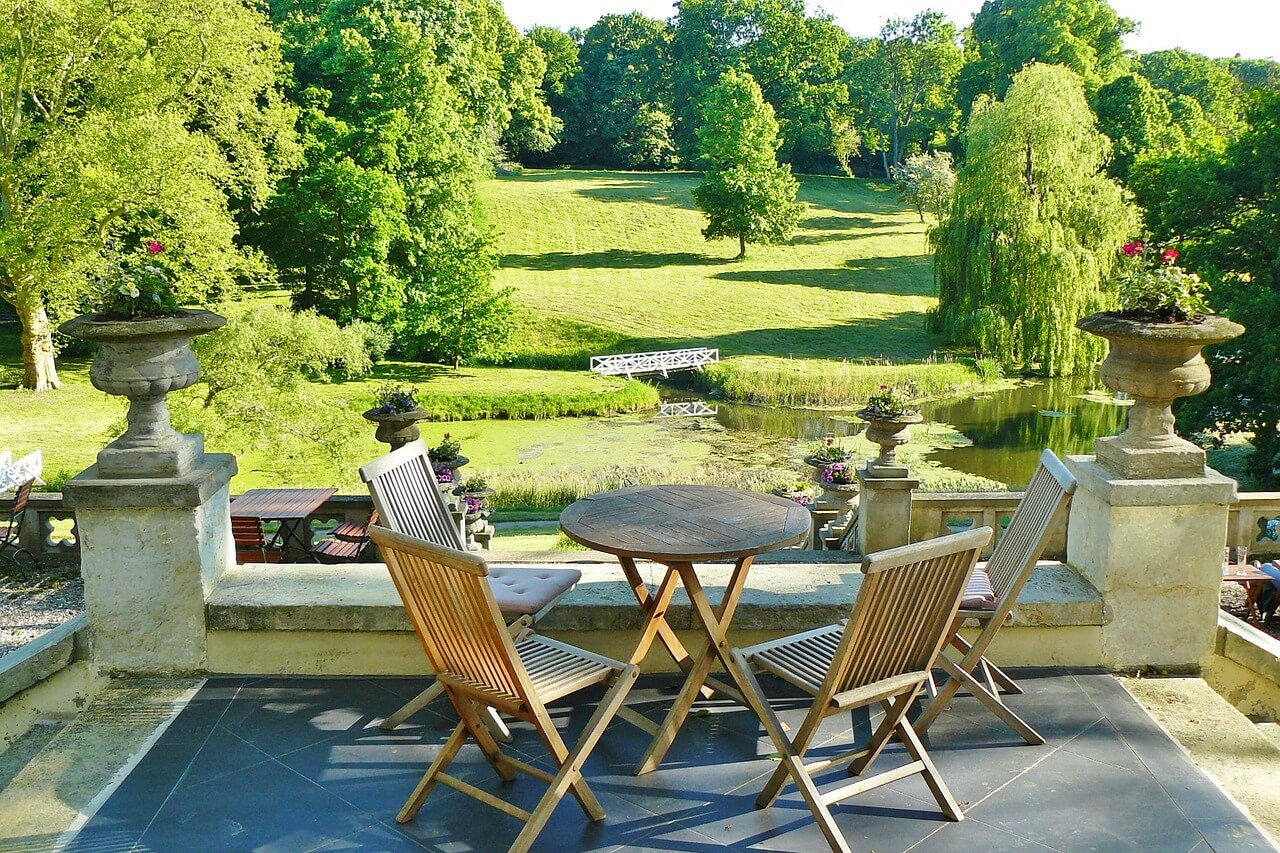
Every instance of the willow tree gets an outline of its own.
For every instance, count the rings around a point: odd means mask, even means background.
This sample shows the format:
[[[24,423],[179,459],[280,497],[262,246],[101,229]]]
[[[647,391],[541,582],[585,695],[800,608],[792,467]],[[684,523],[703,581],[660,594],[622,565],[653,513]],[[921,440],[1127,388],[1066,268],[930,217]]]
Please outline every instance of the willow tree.
[[[1120,187],[1103,172],[1111,142],[1097,130],[1079,77],[1066,67],[1034,64],[1017,74],[1003,102],[978,99],[967,129],[966,165],[960,170],[950,212],[930,236],[940,301],[934,319],[938,331],[993,358],[1052,376],[1087,370],[1101,354],[1101,342],[1073,328],[1079,317],[1112,305],[1113,297],[1108,282],[1121,246],[1136,231],[1139,215]]]

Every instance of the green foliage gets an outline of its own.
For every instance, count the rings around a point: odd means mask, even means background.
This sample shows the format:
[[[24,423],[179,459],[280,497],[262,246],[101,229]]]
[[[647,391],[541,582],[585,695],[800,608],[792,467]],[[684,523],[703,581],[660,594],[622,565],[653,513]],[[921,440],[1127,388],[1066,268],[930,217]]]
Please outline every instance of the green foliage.
[[[1169,172],[1178,183],[1153,199],[1151,225],[1158,239],[1178,242],[1189,262],[1213,279],[1215,300],[1222,313],[1246,325],[1244,336],[1205,352],[1214,373],[1213,383],[1206,393],[1183,401],[1178,410],[1180,428],[1190,431],[1200,430],[1222,442],[1233,433],[1252,433],[1256,451],[1248,460],[1248,470],[1261,485],[1280,486],[1280,337],[1275,330],[1280,327],[1280,91],[1257,88],[1250,95],[1245,132],[1221,154],[1211,152],[1176,164]]]
[[[926,209],[939,221],[945,216],[950,207],[956,184],[956,176],[951,155],[947,152],[930,152],[910,155],[901,166],[892,168],[892,174],[897,184],[900,197],[913,205],[923,222]]]
[[[446,432],[443,436],[441,442],[428,449],[428,456],[438,462],[449,461],[455,459],[461,455],[462,447],[460,442],[452,438],[450,433]]]
[[[1241,116],[1244,106],[1240,96],[1242,86],[1220,63],[1207,57],[1180,49],[1172,49],[1141,55],[1138,63],[1142,74],[1157,88],[1169,92],[1171,97],[1181,96],[1193,100],[1197,104],[1213,133],[1225,140],[1234,138],[1241,128]],[[1200,144],[1208,144],[1208,139]]]
[[[1112,140],[1112,154],[1108,167],[1110,175],[1122,181],[1127,179],[1138,158],[1163,158],[1188,149],[1189,142],[1169,106],[1175,99],[1166,92],[1159,92],[1143,75],[1126,74],[1101,87],[1093,99],[1099,129]]]
[[[861,411],[871,416],[886,419],[891,419],[919,413],[919,409],[912,407],[910,397],[898,389],[886,384],[881,384],[877,392],[869,396]]]
[[[873,150],[884,150],[890,165],[901,164],[905,155],[916,146],[941,146],[954,136],[959,115],[955,102],[955,80],[963,63],[956,28],[939,12],[925,11],[910,19],[893,19],[886,22],[876,39],[868,40],[849,65],[846,75],[855,100],[875,127]]]
[[[576,58],[579,70],[564,82],[563,105],[566,127],[562,149],[569,162],[638,169],[665,169],[675,164],[675,150],[671,135],[673,122],[668,109],[669,85],[665,75],[669,30],[663,22],[635,12],[625,15],[605,14],[584,33]]]
[[[738,467],[706,465],[683,469],[677,473],[665,467],[616,465],[586,470],[574,468],[535,472],[509,469],[494,479],[496,494],[491,503],[498,510],[560,509],[583,497],[601,492],[630,486],[669,483],[676,477],[683,483],[727,486],[763,492],[771,489],[778,476],[777,472],[769,469],[745,469]]]
[[[204,433],[211,444],[225,450],[244,454],[268,446],[272,451],[262,462],[280,482],[291,482],[291,466],[320,457],[336,468],[345,469],[359,463],[362,447],[360,440],[367,426],[351,408],[326,401],[313,386],[326,381],[331,372],[348,377],[366,374],[371,367],[361,336],[311,312],[294,312],[276,305],[261,304],[251,307],[233,304],[222,309],[229,321],[221,330],[197,338],[193,345],[202,367],[201,379],[188,390],[170,396],[174,423],[180,430]]]
[[[708,93],[703,105],[703,123],[698,130],[700,156],[708,168],[703,181],[694,191],[694,198],[709,220],[703,231],[704,238],[736,237],[740,246],[739,258],[745,257],[747,243],[776,243],[785,241],[797,225],[805,207],[795,201],[799,186],[789,167],[777,164],[775,153],[779,143],[773,109],[764,102],[759,88],[751,76],[729,70]]]
[[[771,359],[737,358],[706,367],[696,378],[696,385],[703,390],[718,392],[729,400],[773,406],[808,407],[853,407],[866,400],[887,380],[900,388],[912,399],[963,393],[1000,378],[987,373],[988,379],[968,364],[957,362],[926,364],[865,364],[809,360],[786,361]]]
[[[1210,288],[1197,274],[1188,272],[1176,264],[1178,251],[1170,249],[1160,253],[1150,250],[1142,243],[1129,243],[1123,249],[1124,258],[1120,262],[1117,275],[1120,307],[1127,312],[1151,315],[1161,321],[1181,322],[1196,316],[1211,313],[1205,294]]]
[[[1073,328],[1078,318],[1110,306],[1113,298],[1107,286],[1122,243],[1137,228],[1137,213],[1118,186],[1102,172],[1110,141],[1097,131],[1078,76],[1065,67],[1036,64],[1018,74],[1003,103],[982,99],[974,108],[968,131],[968,160],[960,172],[951,212],[930,234],[939,288],[938,328],[956,341],[1002,362],[1035,369],[1049,376],[1090,370],[1101,353],[1101,343]]]
[[[391,331],[375,323],[358,320],[349,324],[348,328],[354,333],[360,336],[364,342],[365,349],[371,361],[376,364],[384,360],[394,342],[394,337]]]
[[[1280,62],[1269,59],[1247,59],[1237,57],[1217,60],[1223,66],[1247,88],[1280,88]]]
[[[1118,16],[1105,0],[986,0],[975,16],[966,37],[967,60],[957,83],[960,108],[967,112],[980,95],[1003,97],[1015,77],[1023,67],[1035,62],[1065,66],[1076,73],[1087,90],[1092,91],[1126,71],[1129,63],[1122,38],[1135,30],[1135,22]]]
[[[301,107],[306,163],[283,184],[251,236],[281,270],[281,279],[295,291],[294,306],[315,309],[344,323],[365,319],[394,330],[404,351],[459,360],[493,347],[502,330],[503,299],[491,290],[492,240],[477,209],[476,189],[498,152],[496,143],[505,133],[508,144],[526,149],[548,147],[556,128],[539,88],[546,71],[541,49],[515,31],[498,4],[489,0],[336,0],[304,0],[275,9],[294,71],[290,97]],[[460,297],[467,304],[446,317],[441,312]]]
[[[278,95],[279,40],[257,8],[235,0],[149,0],[120,4],[81,0],[44,0],[11,4],[0,18],[0,89],[5,92],[0,118],[0,298],[14,306],[24,327],[25,384],[39,390],[57,386],[48,314],[56,320],[77,312],[93,278],[104,271],[104,247],[111,239],[129,245],[145,237],[166,243],[183,302],[230,290],[247,261],[233,243],[236,228],[231,209],[258,206],[271,190],[277,171],[294,156],[293,115]]]

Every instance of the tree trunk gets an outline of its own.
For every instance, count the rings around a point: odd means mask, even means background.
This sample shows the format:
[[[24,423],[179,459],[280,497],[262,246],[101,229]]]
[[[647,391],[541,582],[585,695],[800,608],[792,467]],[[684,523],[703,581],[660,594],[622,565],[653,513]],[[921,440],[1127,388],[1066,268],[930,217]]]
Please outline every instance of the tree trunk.
[[[747,246],[744,233],[739,235],[740,245],[740,250],[738,254],[735,258],[736,261],[746,257],[747,250]]]
[[[882,163],[886,180],[890,180],[891,177],[887,150],[882,149],[881,153],[882,157]]]
[[[23,388],[35,391],[46,391],[61,388],[62,384],[57,375],[50,322],[43,303],[34,295],[28,300],[19,299],[16,306],[22,326],[22,345],[24,368]]]

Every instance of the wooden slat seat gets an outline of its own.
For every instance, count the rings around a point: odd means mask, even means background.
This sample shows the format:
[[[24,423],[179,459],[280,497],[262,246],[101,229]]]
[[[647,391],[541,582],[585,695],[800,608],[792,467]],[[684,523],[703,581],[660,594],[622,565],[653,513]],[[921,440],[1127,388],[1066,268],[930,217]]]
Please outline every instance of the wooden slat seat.
[[[838,650],[843,631],[843,625],[835,624],[792,636],[773,644],[767,644],[758,648],[753,661],[764,669],[802,689],[811,695],[817,695]]]
[[[529,674],[532,684],[544,702],[550,702],[607,679],[614,673],[614,666],[609,662],[562,643],[534,634],[517,644],[516,649]]]
[[[19,539],[23,520],[35,482],[32,478],[19,485],[16,491],[15,498],[8,518],[0,522],[0,556],[18,568],[32,569],[36,567],[36,557]],[[27,565],[18,559],[19,555],[24,557]]]

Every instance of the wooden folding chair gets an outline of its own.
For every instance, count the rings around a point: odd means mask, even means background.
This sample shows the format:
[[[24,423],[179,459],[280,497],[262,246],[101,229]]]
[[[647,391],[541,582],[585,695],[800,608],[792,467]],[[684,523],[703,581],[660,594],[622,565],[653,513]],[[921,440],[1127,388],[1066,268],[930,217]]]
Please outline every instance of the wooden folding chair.
[[[37,561],[34,555],[21,541],[20,536],[24,518],[35,481],[31,479],[24,482],[17,487],[14,501],[8,517],[5,521],[0,522],[0,556],[20,570],[25,569],[31,570],[36,568]],[[26,566],[17,558],[21,555],[25,558]],[[12,554],[6,553],[12,550]]]
[[[991,528],[983,528],[867,555],[862,566],[865,577],[848,621],[731,652],[748,685],[746,695],[778,750],[782,760],[756,801],[760,809],[774,804],[789,778],[797,785],[833,851],[850,850],[829,809],[831,804],[917,773],[921,774],[943,812],[954,821],[963,819],[962,812],[944,783],[906,715],[940,653],[978,557],[991,538]],[[806,764],[803,758],[824,718],[879,702],[886,713],[867,746],[835,757]],[[813,704],[794,737],[789,739],[761,688],[753,668],[766,670],[813,696]],[[861,775],[896,733],[913,760],[904,766],[824,792],[819,792],[812,775],[851,761],[850,774]]]
[[[443,547],[466,551],[464,536],[437,485],[424,441],[415,440],[362,467],[359,473],[370,492],[380,524],[396,532],[419,538]],[[536,568],[490,568],[488,580],[513,637],[533,625],[536,620],[577,584],[581,577],[579,569],[540,567]],[[379,724],[384,730],[392,730],[442,695],[443,686],[436,682]],[[510,737],[497,714],[486,711],[486,716],[496,736],[505,742]]]
[[[1076,488],[1076,480],[1052,451],[1046,449],[1041,456],[1039,465],[1003,536],[997,544],[985,569],[976,569],[974,579],[976,585],[988,588],[990,601],[966,601],[966,605],[985,604],[981,607],[963,606],[951,628],[948,644],[959,652],[961,658],[955,662],[942,653],[937,662],[950,678],[940,691],[934,691],[932,679],[929,686],[933,698],[915,724],[920,733],[925,733],[963,686],[1031,745],[1044,744],[1044,738],[1004,703],[1001,692],[1016,694],[1023,692],[1015,681],[986,657],[986,653],[1001,628],[1010,618],[1018,597],[1033,572],[1060,515],[1067,507]],[[961,625],[970,618],[980,621],[982,631],[971,645],[959,633]]]
[[[505,627],[487,576],[486,561],[476,554],[445,548],[374,525],[369,534],[380,549],[438,681],[462,719],[396,818],[401,824],[412,820],[438,782],[527,823],[509,850],[528,851],[565,792],[571,790],[591,821],[603,820],[605,812],[583,778],[581,768],[638,677],[639,667],[605,658],[526,631],[516,642]],[[511,781],[519,771],[548,783],[549,789],[531,813],[445,772],[469,735],[502,780]],[[553,775],[503,753],[477,712],[483,706],[493,707],[534,726],[559,770]],[[568,750],[546,710],[547,703],[603,681],[613,684],[597,705],[576,747]]]
[[[281,562],[283,555],[281,550],[269,547],[262,519],[255,516],[231,516],[231,526],[237,564]]]

